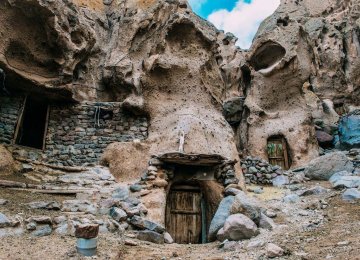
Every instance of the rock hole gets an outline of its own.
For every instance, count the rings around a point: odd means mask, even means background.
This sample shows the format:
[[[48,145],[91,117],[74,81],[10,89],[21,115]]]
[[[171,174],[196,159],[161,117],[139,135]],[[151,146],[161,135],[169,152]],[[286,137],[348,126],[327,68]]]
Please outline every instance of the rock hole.
[[[250,61],[251,65],[255,68],[256,71],[269,68],[277,63],[285,56],[286,52],[285,48],[283,47],[279,44],[272,41],[268,41],[258,48],[255,52]]]

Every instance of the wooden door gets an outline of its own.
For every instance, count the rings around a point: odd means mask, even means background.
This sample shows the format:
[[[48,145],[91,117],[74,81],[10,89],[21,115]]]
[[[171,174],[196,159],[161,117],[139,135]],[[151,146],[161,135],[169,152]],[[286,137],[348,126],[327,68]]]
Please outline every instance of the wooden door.
[[[281,137],[276,137],[278,138],[271,138],[268,140],[267,149],[268,156],[270,165],[277,165],[283,167],[281,168],[286,170],[289,169],[290,165],[289,164],[289,160],[286,142],[285,138]]]
[[[192,189],[188,190],[180,189],[172,189],[169,194],[167,201],[166,218],[166,226],[167,230],[170,234],[176,243],[182,244],[186,244],[190,243],[194,244],[201,243],[202,220],[201,203],[201,193],[199,189],[197,190]]]

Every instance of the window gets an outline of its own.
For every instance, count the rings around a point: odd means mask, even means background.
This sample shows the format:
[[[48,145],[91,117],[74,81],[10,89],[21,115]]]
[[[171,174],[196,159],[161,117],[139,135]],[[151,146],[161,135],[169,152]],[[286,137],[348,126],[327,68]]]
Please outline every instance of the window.
[[[39,149],[44,149],[46,132],[47,128],[49,108],[46,102],[28,96],[25,100],[22,112],[20,116],[16,130],[15,137],[15,143],[19,145]]]

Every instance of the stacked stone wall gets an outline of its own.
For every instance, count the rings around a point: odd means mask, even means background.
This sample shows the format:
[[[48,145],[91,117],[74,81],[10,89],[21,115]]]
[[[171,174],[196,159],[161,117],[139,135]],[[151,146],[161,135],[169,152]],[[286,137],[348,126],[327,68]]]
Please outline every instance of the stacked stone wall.
[[[22,97],[14,97],[0,96],[0,143],[7,144],[11,144],[14,138],[14,135],[19,114],[20,114],[20,110],[22,106],[24,98]]]
[[[13,145],[15,130],[16,126],[24,99],[23,97],[0,97],[0,143],[5,144],[10,144],[9,148],[15,156],[65,166],[77,166],[97,164],[105,148],[110,144],[114,142],[128,142],[138,139],[143,140],[147,138],[148,132],[148,121],[146,117],[133,115],[121,110],[119,102],[87,102],[79,104],[60,104],[50,103],[44,150],[40,150]]]

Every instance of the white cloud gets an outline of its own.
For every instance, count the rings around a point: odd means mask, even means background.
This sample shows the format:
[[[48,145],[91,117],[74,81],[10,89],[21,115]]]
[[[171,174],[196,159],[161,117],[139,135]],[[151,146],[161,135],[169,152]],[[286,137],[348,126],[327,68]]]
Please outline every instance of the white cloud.
[[[222,10],[216,11],[209,15],[208,20],[214,24],[218,28],[226,32],[230,32],[234,34],[239,39],[237,45],[245,49],[250,47],[253,38],[258,28],[260,23],[267,17],[273,13],[280,4],[280,0],[254,0],[249,4],[243,2],[243,0],[239,0],[236,5],[232,11]]]
[[[196,12],[200,11],[203,4],[204,4],[208,1],[206,0],[188,0],[189,3],[193,10]]]

